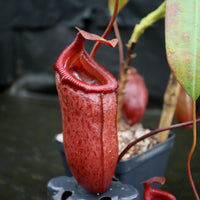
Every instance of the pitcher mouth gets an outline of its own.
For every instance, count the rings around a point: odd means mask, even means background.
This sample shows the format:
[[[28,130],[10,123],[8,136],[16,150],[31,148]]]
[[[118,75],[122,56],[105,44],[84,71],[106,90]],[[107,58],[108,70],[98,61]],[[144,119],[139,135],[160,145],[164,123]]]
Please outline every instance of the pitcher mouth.
[[[113,75],[102,66],[93,59],[88,54],[85,50],[84,39],[82,35],[78,33],[76,38],[60,55],[54,65],[53,69],[56,70],[60,77],[61,83],[66,84],[70,84],[89,93],[92,92],[100,92],[107,93],[115,91],[117,89],[118,85],[117,81]]]

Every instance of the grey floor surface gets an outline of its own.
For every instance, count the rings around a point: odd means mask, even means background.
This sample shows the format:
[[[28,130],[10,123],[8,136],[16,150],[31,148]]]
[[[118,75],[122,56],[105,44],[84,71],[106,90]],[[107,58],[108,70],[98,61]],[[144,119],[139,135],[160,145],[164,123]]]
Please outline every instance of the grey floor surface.
[[[0,93],[0,199],[5,200],[9,200],[13,199],[18,200],[43,200],[47,198],[46,189],[48,180],[55,177],[65,175],[63,164],[59,153],[56,148],[54,137],[56,134],[62,131],[61,116],[58,98],[31,98],[8,95],[7,93]],[[192,200],[194,198],[188,179],[186,168],[186,161],[191,146],[192,138],[192,130],[188,131],[181,129],[174,130],[176,137],[174,147],[171,152],[168,166],[167,167],[166,176],[167,182],[163,188],[174,194],[178,200]],[[196,151],[192,158],[192,162],[191,166],[193,173],[194,180],[200,194],[200,143],[198,140]],[[160,114],[160,110],[156,109],[148,109],[143,120],[145,126],[156,127],[158,123]],[[198,136],[200,133],[200,127],[198,124]]]

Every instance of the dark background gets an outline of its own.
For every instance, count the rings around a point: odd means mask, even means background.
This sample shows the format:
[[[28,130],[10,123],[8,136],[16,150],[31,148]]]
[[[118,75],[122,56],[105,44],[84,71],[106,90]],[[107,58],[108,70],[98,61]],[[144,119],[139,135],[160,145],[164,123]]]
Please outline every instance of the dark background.
[[[22,92],[30,92],[55,93],[54,71],[52,69],[53,64],[60,53],[66,46],[72,42],[75,37],[77,32],[74,27],[77,26],[87,31],[101,35],[109,22],[110,16],[107,9],[107,0],[96,1],[90,0],[58,0],[60,1],[52,0],[47,1],[45,0],[21,0],[17,1],[13,0],[9,0],[5,1],[1,0],[0,3],[0,58],[1,62],[0,73],[0,87],[3,89],[12,86],[9,93],[16,94],[22,94]],[[166,60],[164,40],[164,20],[162,19],[149,28],[140,39],[134,51],[138,56],[132,61],[132,65],[136,67],[145,80],[150,94],[150,100],[161,102],[163,94],[165,90],[169,75],[169,68]],[[143,1],[139,0],[130,1],[117,18],[124,45],[128,42],[135,24],[139,23],[140,19],[155,9],[161,4],[161,0],[154,1],[154,0]],[[118,78],[118,72],[119,64],[117,47],[113,49],[102,44],[96,55],[96,60],[106,68]],[[86,42],[86,48],[89,53],[94,44],[93,42]],[[108,38],[115,37],[112,31]]]

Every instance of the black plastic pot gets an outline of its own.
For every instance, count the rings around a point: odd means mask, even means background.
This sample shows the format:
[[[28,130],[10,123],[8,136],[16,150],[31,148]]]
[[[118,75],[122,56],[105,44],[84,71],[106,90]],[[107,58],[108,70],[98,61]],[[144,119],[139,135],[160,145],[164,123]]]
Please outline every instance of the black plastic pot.
[[[142,183],[141,182],[153,177],[158,176],[164,177],[164,176],[166,169],[171,148],[172,148],[174,143],[175,136],[176,135],[171,132],[168,139],[164,142],[157,145],[147,151],[141,155],[137,155],[127,160],[121,161],[118,163],[115,172],[115,177],[120,181],[125,184],[129,184],[134,186],[138,190],[142,200],[144,191],[144,187]],[[58,150],[60,151],[65,168],[67,177],[68,176],[72,176],[71,172],[66,161],[63,144],[62,139],[61,141],[62,135],[57,134],[55,138],[57,145]],[[161,186],[159,185],[155,185],[153,186],[158,188]]]
[[[51,179],[48,183],[47,188],[47,196],[48,194],[47,200],[79,200],[77,199],[86,200],[136,200],[140,200],[140,197],[138,192],[133,186],[129,185],[122,184],[121,182],[117,181],[113,181],[107,191],[102,194],[95,194],[88,192],[79,185],[74,178],[75,177],[71,177],[61,176],[63,177],[59,177]]]
[[[128,184],[130,184],[137,188],[142,198],[144,191],[144,187],[142,183],[141,182],[145,181],[150,178],[157,176],[164,177],[164,176],[166,169],[171,148],[173,147],[175,136],[175,134],[171,133],[170,132],[169,138],[164,142],[159,144],[148,150],[144,153],[141,155],[137,155],[129,159],[120,161],[117,165],[115,172],[115,176],[123,183]],[[156,184],[153,186],[158,188],[161,186]]]

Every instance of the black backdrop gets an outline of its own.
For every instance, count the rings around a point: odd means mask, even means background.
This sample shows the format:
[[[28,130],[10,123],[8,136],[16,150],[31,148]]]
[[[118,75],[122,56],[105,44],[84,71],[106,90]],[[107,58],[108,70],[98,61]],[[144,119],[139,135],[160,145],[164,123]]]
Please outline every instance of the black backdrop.
[[[1,62],[0,73],[0,86],[2,87],[15,85],[18,90],[22,89],[46,92],[55,92],[54,72],[51,67],[60,53],[75,37],[77,32],[74,27],[77,26],[91,32],[101,35],[108,23],[110,18],[107,8],[107,0],[47,0],[6,0],[8,1],[0,0],[0,24],[0,58]],[[166,60],[164,38],[164,19],[156,23],[148,29],[140,39],[134,51],[138,56],[132,61],[132,65],[136,67],[145,80],[149,91],[151,100],[162,101],[162,97],[165,90],[169,75],[169,68]],[[143,17],[162,3],[162,0],[133,0],[128,4],[118,17],[118,22],[124,44],[128,41],[134,26]],[[118,78],[118,47],[113,49],[102,45],[98,51],[95,59]],[[86,42],[86,49],[90,51],[94,43],[90,42]],[[108,38],[113,38],[114,35],[112,31]]]

